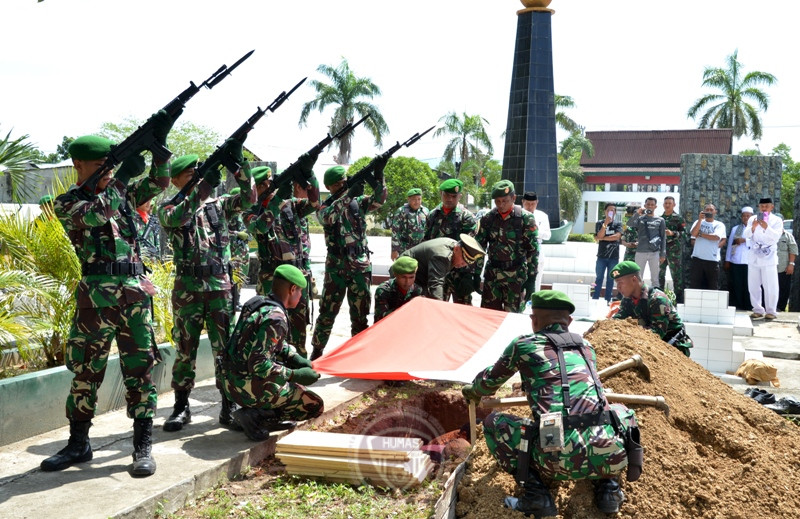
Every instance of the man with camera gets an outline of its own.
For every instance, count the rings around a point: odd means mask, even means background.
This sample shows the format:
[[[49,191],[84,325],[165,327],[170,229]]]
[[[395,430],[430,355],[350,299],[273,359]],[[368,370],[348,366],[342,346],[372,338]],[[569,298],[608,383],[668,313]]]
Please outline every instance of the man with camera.
[[[771,198],[762,198],[759,202],[758,213],[750,218],[742,236],[750,242],[750,253],[748,257],[748,285],[753,311],[751,315],[752,320],[766,319],[771,320],[777,317],[777,305],[779,297],[777,243],[783,232],[783,222],[781,218],[772,213],[773,203]],[[762,305],[762,286],[764,303]]]
[[[691,257],[691,270],[690,289],[703,289],[718,290],[718,286],[720,254],[720,249],[726,237],[726,229],[724,223],[715,220],[716,206],[709,202],[700,213],[698,219],[693,225],[690,232],[693,245],[693,251]]]
[[[650,286],[662,288],[658,286],[659,280],[659,264],[666,260],[666,225],[664,219],[655,215],[654,212],[657,206],[657,200],[649,196],[645,201],[644,207],[640,207],[629,220],[628,225],[636,228],[638,235],[638,241],[635,256],[635,260],[643,275],[646,265],[649,265],[650,273]]]

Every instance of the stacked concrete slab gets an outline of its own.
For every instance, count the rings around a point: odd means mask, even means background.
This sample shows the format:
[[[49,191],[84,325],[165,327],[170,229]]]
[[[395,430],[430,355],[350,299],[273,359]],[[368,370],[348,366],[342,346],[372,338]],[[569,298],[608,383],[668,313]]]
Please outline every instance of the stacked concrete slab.
[[[745,359],[745,352],[740,343],[734,341],[734,326],[736,319],[735,307],[728,306],[728,291],[686,289],[684,293],[684,304],[677,304],[677,310],[685,324],[686,330],[694,344],[690,358],[712,372],[723,373],[736,370]]]
[[[604,299],[594,300],[591,297],[591,286],[584,284],[552,283],[552,289],[564,292],[568,296],[575,306],[575,310],[572,315],[577,319],[587,318],[594,319],[602,319],[608,313],[608,307]]]

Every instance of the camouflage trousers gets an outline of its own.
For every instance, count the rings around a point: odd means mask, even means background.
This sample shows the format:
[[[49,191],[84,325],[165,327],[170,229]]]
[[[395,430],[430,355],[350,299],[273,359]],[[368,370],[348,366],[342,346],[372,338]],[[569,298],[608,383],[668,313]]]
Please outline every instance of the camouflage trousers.
[[[215,359],[223,350],[232,331],[231,324],[231,293],[227,291],[193,292],[172,290],[172,303],[174,315],[172,334],[176,349],[176,358],[173,366],[171,387],[177,391],[190,391],[194,386],[196,361],[200,336],[204,327],[207,331],[212,352]],[[215,372],[218,388],[220,387],[221,373],[215,361]]]
[[[627,466],[627,456],[622,438],[611,436],[599,442],[600,436],[592,433],[594,429],[603,430],[612,426],[593,426],[578,434],[577,430],[565,429],[565,451],[544,453],[538,447],[538,433],[535,433],[530,450],[530,467],[542,475],[558,480],[611,478],[621,473]],[[484,435],[489,451],[502,469],[512,475],[516,475],[518,462],[518,451],[522,434],[521,432],[522,418],[511,414],[493,412],[484,421]],[[612,404],[612,408],[622,420],[623,435],[631,419],[635,423],[633,412],[618,404]],[[584,441],[590,437],[594,444],[589,446]]]
[[[662,289],[666,289],[666,270],[669,265],[669,267],[673,282],[673,290],[675,293],[677,302],[683,302],[684,280],[683,270],[681,266],[682,249],[679,244],[667,244],[666,260],[660,263],[659,270],[659,285]]]
[[[74,374],[66,404],[66,416],[69,420],[86,421],[94,417],[97,401],[97,392],[104,378],[112,340],[116,340],[125,387],[128,418],[154,418],[157,405],[157,392],[151,378],[152,369],[156,360],[160,360],[155,343],[151,317],[151,300],[147,299],[126,305],[101,308],[77,308],[74,317],[66,347],[66,366]]]
[[[371,269],[365,272],[351,270],[342,262],[327,256],[320,308],[311,343],[313,348],[319,350],[323,349],[328,342],[335,319],[346,295],[349,307],[351,326],[351,335],[355,335],[368,327],[368,317],[371,306]]]
[[[523,285],[527,278],[526,268],[524,265],[516,270],[504,270],[487,266],[484,273],[481,307],[515,313],[521,313],[525,306]]]
[[[306,278],[308,284],[297,306],[292,309],[287,309],[288,322],[289,326],[289,335],[287,342],[294,346],[299,354],[305,357],[308,357],[306,347],[308,326],[311,322],[310,300],[311,288],[311,273],[309,269],[302,269]],[[262,267],[259,273],[259,283],[257,287],[257,293],[260,295],[268,295],[271,290],[274,270],[277,266],[277,263],[267,275]]]
[[[252,379],[240,376],[232,372],[228,372],[225,377],[224,388],[227,397],[242,407],[257,408],[267,410],[273,410],[280,413],[280,419],[299,421],[314,418],[322,414],[324,407],[324,403],[321,397],[314,392],[306,390],[303,386],[290,382],[280,385],[268,382],[262,379]]]
[[[624,250],[623,261],[635,261],[635,255],[636,249],[634,248],[625,248]]]
[[[472,306],[472,292],[466,293],[466,290],[459,287],[465,287],[472,284],[473,274],[471,268],[460,268],[451,270],[445,277],[443,288],[443,300],[448,301],[452,295],[453,303],[468,305]]]

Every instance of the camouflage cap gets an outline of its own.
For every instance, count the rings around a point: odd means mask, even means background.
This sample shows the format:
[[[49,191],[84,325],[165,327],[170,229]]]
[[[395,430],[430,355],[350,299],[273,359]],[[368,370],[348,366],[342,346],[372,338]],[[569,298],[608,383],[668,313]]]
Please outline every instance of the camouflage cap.
[[[624,261],[619,263],[612,269],[611,273],[612,279],[617,279],[620,277],[640,272],[640,267],[635,262],[631,261]]]
[[[240,187],[236,187],[232,189],[229,194],[232,195],[236,195],[240,193],[241,192],[241,188]]]
[[[416,196],[421,196],[423,191],[419,188],[413,188],[408,191],[406,195],[407,197]]]
[[[271,168],[268,166],[259,166],[252,169],[251,172],[252,177],[256,185],[270,178],[271,178],[272,172]]]
[[[511,181],[507,180],[499,180],[492,188],[492,192],[491,196],[493,199],[496,198],[514,194],[514,185]]]
[[[187,154],[171,161],[169,166],[170,178],[175,178],[185,170],[189,168],[196,167],[198,163],[199,157],[197,154]]]
[[[416,272],[418,267],[418,261],[412,257],[406,256],[401,256],[395,260],[391,267],[392,273],[396,275],[401,274],[411,274]]]
[[[346,175],[346,170],[342,165],[338,165],[327,169],[324,174],[323,181],[326,187],[331,186],[344,179]]]
[[[566,294],[560,291],[554,290],[541,290],[534,293],[531,298],[531,304],[532,308],[537,309],[568,310],[571,315],[575,310],[575,306]]]
[[[445,192],[457,194],[463,190],[463,182],[457,179],[448,179],[440,184],[439,189],[441,192]]]
[[[49,204],[53,202],[53,198],[52,196],[48,194],[43,196],[39,199],[38,204],[39,205]]]
[[[97,160],[106,157],[115,143],[109,139],[103,137],[92,135],[88,135],[77,138],[70,143],[68,147],[68,152],[71,158],[79,160]]]
[[[459,234],[459,244],[462,249],[462,255],[465,261],[470,265],[475,263],[485,255],[485,251],[478,241],[473,237],[467,234]]]
[[[277,267],[274,272],[274,277],[280,277],[286,280],[302,289],[306,288],[307,284],[307,281],[301,270],[292,265],[284,264]]]

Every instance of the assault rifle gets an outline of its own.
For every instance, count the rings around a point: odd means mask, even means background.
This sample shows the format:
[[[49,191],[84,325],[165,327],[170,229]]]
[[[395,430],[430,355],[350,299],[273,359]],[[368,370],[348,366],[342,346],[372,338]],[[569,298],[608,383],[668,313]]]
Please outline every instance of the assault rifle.
[[[106,172],[112,169],[124,159],[133,154],[148,150],[153,154],[153,159],[162,162],[167,161],[173,153],[158,142],[154,133],[153,117],[151,117],[122,142],[112,147],[105,161],[81,186],[91,193],[95,192],[97,184]],[[208,78],[198,86],[190,81],[190,86],[162,108],[174,121],[180,116],[187,102],[204,87],[211,89],[225,78],[254,52],[252,49],[230,67],[223,65]]]
[[[330,206],[333,202],[342,196],[352,187],[365,183],[374,172],[376,166],[379,161],[386,161],[403,146],[409,147],[415,143],[425,135],[435,128],[435,125],[421,133],[416,133],[403,143],[398,142],[390,148],[377,157],[373,159],[367,165],[352,176],[346,179],[343,187],[335,193],[333,193],[320,205],[320,209]]]
[[[186,185],[169,201],[164,205],[177,205],[185,199],[197,183],[202,179],[206,172],[214,168],[224,166],[230,171],[234,172],[239,170],[241,165],[230,157],[220,145],[208,158],[195,169],[195,173]],[[270,105],[262,110],[259,106],[256,112],[245,121],[237,130],[233,132],[227,140],[235,140],[243,143],[249,133],[255,125],[267,112],[274,112],[308,78],[303,78],[291,90],[281,92]]]

